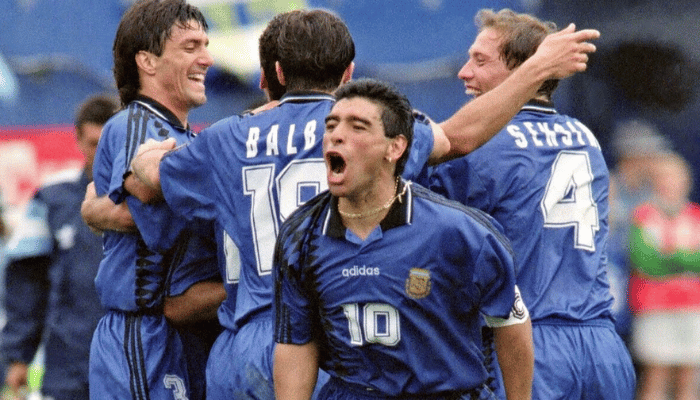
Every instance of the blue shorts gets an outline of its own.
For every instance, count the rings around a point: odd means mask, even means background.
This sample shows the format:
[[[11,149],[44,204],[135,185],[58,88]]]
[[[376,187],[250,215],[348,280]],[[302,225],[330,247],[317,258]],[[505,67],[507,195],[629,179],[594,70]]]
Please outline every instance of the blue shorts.
[[[92,339],[90,356],[89,377],[90,398],[95,400],[116,399],[154,399],[197,400],[204,399],[204,371],[189,373],[187,359],[192,359],[182,351],[184,347],[179,333],[168,323],[162,315],[137,315],[118,312],[108,312],[99,322]]]
[[[400,399],[393,397],[388,397],[375,391],[371,391],[353,384],[349,384],[338,378],[330,378],[327,382],[321,389],[317,397],[318,400],[383,400]],[[485,384],[480,387],[466,392],[455,392],[427,395],[401,396],[400,400],[498,400],[493,393]]]
[[[580,324],[550,319],[533,323],[533,335],[535,358],[532,400],[582,399],[631,400],[635,397],[636,378],[631,358],[626,346],[616,332],[612,321],[601,319]]]
[[[274,400],[273,369],[274,347],[274,327],[272,316],[266,313],[253,319],[238,330],[236,334],[229,330],[225,330],[214,343],[207,365],[207,400],[234,399],[259,400]],[[316,399],[316,393],[328,379],[328,374],[320,370],[316,390],[312,398]]]

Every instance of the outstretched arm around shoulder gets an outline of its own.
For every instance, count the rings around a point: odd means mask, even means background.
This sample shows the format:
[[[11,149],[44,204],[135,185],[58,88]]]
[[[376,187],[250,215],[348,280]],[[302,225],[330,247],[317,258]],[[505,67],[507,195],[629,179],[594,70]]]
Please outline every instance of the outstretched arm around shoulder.
[[[443,162],[469,153],[485,143],[503,128],[515,115],[526,102],[535,97],[538,89],[548,79],[562,79],[587,69],[588,54],[596,51],[596,46],[587,41],[596,39],[601,35],[597,30],[587,29],[576,31],[575,26],[572,24],[561,31],[547,36],[534,54],[515,70],[508,78],[495,88],[471,100],[461,108],[452,117],[439,124],[450,144],[449,151],[443,154],[436,154],[430,158],[433,163]]]

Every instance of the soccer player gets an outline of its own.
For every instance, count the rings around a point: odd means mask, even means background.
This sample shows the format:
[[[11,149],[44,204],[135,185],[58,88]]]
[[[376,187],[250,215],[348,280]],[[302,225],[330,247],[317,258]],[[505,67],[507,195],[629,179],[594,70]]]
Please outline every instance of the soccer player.
[[[635,387],[635,375],[627,349],[615,331],[611,315],[612,298],[606,275],[606,239],[608,232],[608,191],[609,173],[598,142],[589,129],[576,119],[557,113],[550,100],[558,81],[550,79],[540,87],[537,93],[493,139],[465,157],[437,166],[431,188],[448,197],[489,213],[502,225],[513,246],[516,262],[516,281],[531,315],[535,348],[533,399],[633,399]],[[555,24],[542,22],[528,14],[517,14],[507,9],[502,11],[482,10],[476,16],[479,33],[469,50],[469,59],[459,73],[468,93],[480,98],[506,80],[534,53],[544,38],[556,29]]]
[[[320,399],[459,398],[496,399],[485,384],[487,376],[481,346],[481,314],[495,327],[498,353],[507,361],[503,370],[510,398],[529,399],[533,362],[531,329],[525,308],[518,301],[517,312],[510,315],[516,298],[512,253],[508,242],[488,215],[445,199],[400,178],[412,140],[413,120],[408,100],[388,86],[375,81],[363,80],[344,85],[336,93],[337,101],[326,118],[323,145],[329,190],[301,207],[282,225],[275,252],[275,347],[274,381],[278,400],[309,399],[319,365],[332,376],[319,395]]]
[[[0,339],[0,353],[8,366],[5,382],[12,394],[19,396],[19,390],[27,385],[28,367],[40,345],[44,343],[44,372],[41,390],[42,395],[58,400],[88,399],[88,367],[90,340],[98,321],[104,313],[95,290],[94,280],[102,255],[102,240],[85,225],[80,214],[80,208],[86,186],[92,179],[93,160],[103,126],[117,111],[119,106],[116,100],[103,94],[88,98],[82,103],[76,115],[75,126],[77,144],[86,161],[80,174],[62,174],[49,184],[41,188],[27,206],[26,216],[8,244],[7,255],[10,261],[6,269],[5,307],[7,318]]]
[[[177,212],[188,218],[215,219],[224,226],[225,238],[234,260],[223,272],[230,293],[218,315],[226,331],[217,342],[208,366],[208,381],[218,375],[230,377],[225,388],[207,391],[210,398],[247,397],[268,399],[273,397],[272,376],[272,258],[275,239],[281,223],[300,205],[327,187],[321,144],[324,120],[334,101],[330,93],[352,76],[354,44],[346,26],[341,20],[325,11],[309,10],[287,13],[276,42],[277,62],[266,64],[274,55],[263,56],[266,42],[261,39],[261,62],[269,90],[271,70],[266,65],[276,65],[275,73],[285,90],[278,106],[263,112],[227,118],[206,129],[190,144],[167,154],[173,143],[155,143],[142,146],[132,165],[134,172],[153,189],[162,192],[169,205]],[[505,99],[498,93],[475,108],[471,105],[446,123],[452,136],[471,139],[470,134],[484,138],[471,140],[471,145],[499,130],[494,122],[471,117],[473,113],[498,121],[500,112],[515,112],[545,77],[570,74],[585,67],[585,54],[595,47],[582,41],[595,37],[596,32],[571,30],[553,38],[534,61],[525,66],[513,80],[511,89],[504,89]],[[421,171],[427,162],[434,162],[448,154],[450,146],[442,131],[426,118],[420,117],[416,125],[416,142],[407,168],[413,173]],[[236,282],[235,316],[231,312]]]
[[[94,168],[95,191],[98,196],[106,195],[115,204],[126,202],[139,231],[135,234],[106,230],[103,235],[104,253],[95,281],[102,304],[108,312],[100,321],[94,334],[90,356],[90,395],[92,399],[157,398],[178,398],[203,399],[205,386],[204,372],[209,346],[207,332],[201,332],[199,321],[216,320],[216,310],[225,295],[216,263],[216,244],[210,222],[193,223],[174,216],[164,203],[149,205],[143,204],[125,190],[139,184],[129,173],[129,165],[140,144],[148,138],[160,140],[171,138],[182,144],[195,136],[186,123],[189,110],[206,102],[204,78],[213,61],[207,49],[207,23],[199,10],[181,0],[142,0],[133,4],[122,17],[113,45],[115,78],[124,109],[106,123],[97,151]]]

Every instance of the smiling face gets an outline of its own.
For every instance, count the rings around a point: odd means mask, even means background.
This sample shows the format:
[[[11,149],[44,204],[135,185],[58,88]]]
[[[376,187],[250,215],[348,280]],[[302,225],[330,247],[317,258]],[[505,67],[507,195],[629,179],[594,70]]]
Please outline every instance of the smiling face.
[[[326,162],[329,189],[334,196],[347,198],[352,201],[362,200],[372,202],[372,198],[382,195],[387,186],[392,191],[394,184],[394,165],[389,160],[396,161],[405,148],[405,139],[402,135],[394,139],[385,136],[381,115],[382,110],[379,105],[359,96],[339,100],[333,107],[326,119],[325,132],[323,140],[324,157]]]
[[[513,72],[507,68],[505,63],[500,54],[500,48],[502,40],[502,35],[496,30],[492,28],[486,28],[480,32],[469,50],[469,59],[458,73],[458,77],[465,82],[466,93],[470,95],[478,96],[485,93],[499,85]]]
[[[165,41],[164,49],[162,55],[154,58],[152,79],[154,79],[156,94],[143,93],[161,102],[178,116],[206,103],[205,84],[205,76],[208,68],[213,64],[213,60],[207,48],[209,41],[206,33],[197,22],[191,21],[187,27],[173,26],[170,37]]]

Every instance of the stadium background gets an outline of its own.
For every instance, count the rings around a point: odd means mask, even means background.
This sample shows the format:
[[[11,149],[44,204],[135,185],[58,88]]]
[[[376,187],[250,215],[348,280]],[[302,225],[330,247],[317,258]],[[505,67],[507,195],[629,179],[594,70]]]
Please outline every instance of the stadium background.
[[[598,135],[611,168],[616,162],[611,140],[616,124],[628,118],[644,118],[656,124],[672,141],[676,149],[691,161],[696,172],[700,164],[699,126],[700,104],[696,96],[700,53],[700,4],[692,0],[588,0],[584,1],[522,0],[190,0],[204,11],[210,23],[211,50],[217,63],[207,76],[208,104],[191,112],[190,122],[198,129],[230,114],[239,112],[262,100],[258,84],[257,37],[267,21],[278,12],[301,7],[323,7],[337,12],[347,23],[357,43],[356,77],[373,77],[395,83],[416,106],[438,120],[446,119],[466,100],[462,83],[456,77],[475,34],[473,16],[479,8],[510,8],[556,22],[561,27],[572,21],[580,28],[593,27],[602,31],[597,53],[591,57],[589,71],[562,82],[554,100],[560,111],[578,117]],[[0,111],[0,187],[6,215],[11,224],[35,188],[60,170],[78,167],[81,156],[73,144],[72,119],[77,105],[91,93],[114,92],[111,71],[111,44],[119,19],[131,0],[0,0]],[[697,175],[692,198],[699,201],[700,186]]]

